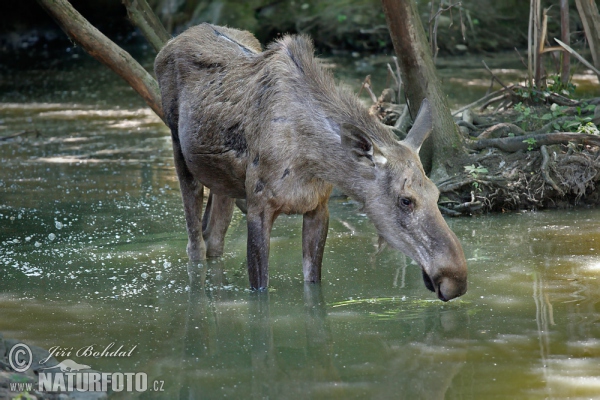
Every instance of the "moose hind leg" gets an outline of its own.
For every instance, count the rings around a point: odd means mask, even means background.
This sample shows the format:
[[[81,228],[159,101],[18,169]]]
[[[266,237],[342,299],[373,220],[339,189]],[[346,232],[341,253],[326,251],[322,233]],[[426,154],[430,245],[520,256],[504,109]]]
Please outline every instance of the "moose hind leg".
[[[178,176],[183,203],[188,235],[187,253],[190,261],[197,262],[206,258],[206,249],[202,234],[202,223],[199,217],[202,215],[203,193],[204,188],[202,184],[196,180],[186,166],[184,158],[179,143],[174,140],[173,144],[174,158],[176,170]]]
[[[323,200],[314,210],[308,212],[303,215],[302,241],[303,255],[303,268],[304,280],[307,282],[319,282],[321,279],[321,272],[324,249],[327,235],[329,220],[329,216],[327,200]]]
[[[247,262],[250,285],[252,289],[265,290],[268,286],[268,262],[270,246],[270,236],[273,223],[276,216],[273,211],[268,208],[255,207],[249,206],[247,216],[248,239],[247,240]]]
[[[234,208],[234,199],[224,196],[215,194],[211,192],[206,207],[202,222],[203,235],[206,245],[206,255],[209,257],[217,257],[223,255],[224,242],[225,236],[231,220]]]

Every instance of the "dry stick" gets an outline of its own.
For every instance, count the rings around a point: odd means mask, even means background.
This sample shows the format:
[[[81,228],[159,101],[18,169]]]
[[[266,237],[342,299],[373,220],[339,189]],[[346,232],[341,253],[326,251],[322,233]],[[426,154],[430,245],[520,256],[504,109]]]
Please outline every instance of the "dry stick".
[[[494,79],[512,95],[517,97],[517,94],[509,87],[504,84],[491,70],[485,62],[483,59],[482,62],[487,71],[491,74],[492,78],[493,79]]]
[[[544,179],[549,185],[562,196],[564,196],[564,192],[558,186],[550,176],[548,171],[548,167],[549,157],[547,149],[545,145],[543,145],[539,148],[543,158],[541,166],[541,172]]]
[[[392,58],[395,64],[396,70],[396,75],[398,83],[398,94],[397,98],[399,99],[403,84],[401,75],[401,71],[399,66],[398,59],[396,56],[393,56]],[[405,99],[407,103],[408,105],[408,101]]]
[[[29,133],[36,133],[36,137],[40,135],[38,130],[36,129],[34,130],[26,130],[9,135],[0,137],[0,141],[8,140],[14,138],[25,135]]]
[[[514,47],[514,49],[518,55],[521,61],[525,68],[528,68],[528,66],[524,59],[516,47]]]
[[[389,75],[391,75],[392,78],[395,82],[397,87],[401,86],[400,85],[398,80],[389,63],[387,63],[387,67]],[[398,94],[399,96],[399,91]]]
[[[377,98],[371,88],[371,79],[370,75],[367,75],[359,91],[358,95],[359,97],[362,92],[363,87],[369,94],[374,104],[377,104]]]
[[[162,48],[171,37],[151,8],[148,4],[146,0],[122,0],[128,12],[128,16],[132,23],[140,29],[147,40],[158,53]]]
[[[460,6],[463,4],[460,2],[454,4],[450,4],[447,8],[442,8],[442,0],[440,3],[438,10],[434,16],[430,18],[429,23],[431,28],[431,22],[434,21],[433,30],[432,32],[430,28],[432,41],[431,45],[432,47],[432,51],[434,62],[436,61],[438,52],[437,41],[437,31],[439,18],[438,18],[441,13],[450,10],[454,7]],[[432,3],[432,9],[433,7],[433,1]],[[452,19],[451,24],[452,26]]]
[[[597,69],[590,63],[573,49],[569,46],[560,40],[555,38],[554,40],[562,47],[568,52],[574,56],[587,67],[589,68],[595,73],[599,76],[600,76],[600,70]]]
[[[505,94],[503,94],[501,95],[490,99],[486,102],[480,107],[480,111],[482,111],[486,109],[491,104],[501,100],[505,99]]]
[[[82,46],[92,56],[110,68],[125,80],[145,101],[160,118],[164,119],[159,88],[155,79],[128,53],[115,44],[92,25],[65,0],[37,0],[40,5],[54,18],[64,32],[73,40]]]
[[[487,101],[500,93],[502,93],[506,90],[504,88],[488,94],[478,100],[467,105],[462,107],[456,111],[452,113],[453,117],[460,113],[467,109],[469,109]]]

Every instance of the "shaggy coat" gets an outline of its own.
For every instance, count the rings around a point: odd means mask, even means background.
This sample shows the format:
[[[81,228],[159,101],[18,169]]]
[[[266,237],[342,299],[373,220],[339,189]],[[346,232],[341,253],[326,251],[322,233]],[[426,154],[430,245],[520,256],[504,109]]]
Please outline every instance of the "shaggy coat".
[[[274,219],[281,213],[303,213],[303,264],[305,281],[320,281],[322,259],[328,224],[327,201],[334,185],[361,203],[382,237],[394,247],[414,258],[422,267],[426,285],[445,301],[466,292],[466,264],[460,244],[437,210],[438,190],[424,173],[417,154],[422,142],[431,130],[431,112],[425,104],[406,140],[399,143],[391,130],[377,121],[351,92],[334,84],[332,76],[313,55],[312,41],[304,36],[286,36],[270,45],[262,53],[260,43],[248,32],[205,24],[189,29],[168,43],[157,56],[155,68],[162,94],[163,107],[172,136],[176,168],[180,181],[189,236],[188,253],[193,261],[220,254],[233,207],[233,199],[246,199],[248,211],[248,265],[251,287],[264,289],[268,284],[268,258],[270,230]],[[202,228],[199,218],[202,209],[202,184],[211,190]]]

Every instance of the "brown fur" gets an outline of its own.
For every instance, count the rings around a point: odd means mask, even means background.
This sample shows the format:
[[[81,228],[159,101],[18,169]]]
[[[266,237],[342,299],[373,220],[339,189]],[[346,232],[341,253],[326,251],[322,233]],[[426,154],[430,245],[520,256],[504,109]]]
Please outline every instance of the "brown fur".
[[[274,219],[281,213],[304,213],[303,235],[304,275],[307,281],[319,281],[328,221],[327,201],[334,184],[366,206],[365,210],[385,240],[415,259],[422,267],[431,287],[444,301],[466,292],[466,264],[461,246],[437,210],[437,189],[425,175],[416,152],[431,129],[431,115],[427,107],[404,143],[398,142],[391,131],[375,119],[352,93],[335,85],[332,77],[314,56],[311,40],[304,36],[287,36],[273,43],[262,53],[255,38],[248,32],[204,24],[189,29],[168,43],[157,56],[155,68],[162,94],[163,108],[172,132],[175,162],[181,186],[189,237],[188,254],[193,262],[222,252],[223,240],[233,209],[233,198],[246,198],[248,210],[248,265],[251,287],[264,289],[268,284],[268,259],[270,230]],[[203,234],[199,218],[202,207],[202,184],[212,189]],[[411,198],[410,207],[399,206],[399,198]]]

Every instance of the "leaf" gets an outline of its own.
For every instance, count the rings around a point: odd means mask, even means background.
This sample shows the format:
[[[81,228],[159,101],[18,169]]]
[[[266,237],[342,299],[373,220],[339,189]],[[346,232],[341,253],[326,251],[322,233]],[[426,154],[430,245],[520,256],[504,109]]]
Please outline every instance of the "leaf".
[[[553,118],[552,114],[548,113],[546,114],[545,114],[539,119],[545,120],[549,120]]]
[[[563,124],[563,127],[567,128],[571,128],[580,126],[582,124],[578,121],[568,121]]]

